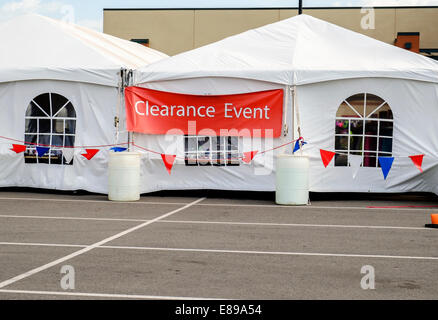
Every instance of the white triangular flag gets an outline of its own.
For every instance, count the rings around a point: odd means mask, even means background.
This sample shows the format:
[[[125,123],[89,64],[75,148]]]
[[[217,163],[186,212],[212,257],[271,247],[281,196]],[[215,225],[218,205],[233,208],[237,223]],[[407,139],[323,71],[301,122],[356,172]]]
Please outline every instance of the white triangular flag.
[[[73,148],[64,148],[62,149],[63,153],[63,157],[64,157],[67,164],[70,164],[73,159],[75,153],[75,149]]]
[[[355,179],[357,175],[359,170],[362,163],[362,156],[360,155],[349,155],[349,160],[352,171],[353,180],[354,179]]]

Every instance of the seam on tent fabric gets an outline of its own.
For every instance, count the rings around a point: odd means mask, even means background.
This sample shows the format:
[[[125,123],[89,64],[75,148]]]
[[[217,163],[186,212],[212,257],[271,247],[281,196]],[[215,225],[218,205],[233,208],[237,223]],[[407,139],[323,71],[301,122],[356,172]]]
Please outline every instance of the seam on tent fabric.
[[[94,31],[90,32],[84,28],[74,25],[63,24],[63,23],[50,18],[44,17],[44,18],[56,27],[60,27],[67,31],[69,35],[83,42],[87,47],[91,49],[95,52],[99,54],[103,52],[108,54],[107,58],[117,65],[119,65],[122,60],[126,67],[140,67],[135,65],[126,57],[122,55],[113,52],[107,49],[103,46],[97,42],[93,42],[92,40],[87,38],[86,36],[95,38],[95,39],[108,44],[112,47],[114,47],[132,57],[132,56],[141,61],[145,66],[151,62],[146,61],[141,57],[137,55],[133,52],[129,50],[125,49],[121,46],[107,39],[103,36],[96,32],[98,34],[93,34]],[[156,54],[154,49],[154,54]],[[100,50],[95,49],[99,48]],[[122,39],[119,40],[123,41]]]
[[[301,31],[302,25],[300,24],[298,24],[297,31],[297,37],[295,42],[295,46],[293,50],[292,61],[291,59],[292,73],[292,77],[290,85],[293,86],[298,85],[298,83],[296,73],[296,61],[297,49],[299,46],[299,44],[301,36]]]
[[[132,51],[125,48],[114,42],[109,39],[109,37],[113,37],[105,34],[99,34],[93,35],[94,30],[89,30],[80,26],[74,26],[75,31],[79,31],[87,35],[98,37],[102,42],[107,43],[113,47],[116,47],[124,53],[134,57],[141,61],[142,65],[152,63],[149,61],[145,61],[144,58]],[[130,68],[137,67],[141,66],[134,66],[132,62],[129,59],[114,53],[114,52],[109,51],[109,53],[114,55],[122,60],[128,61],[128,65]],[[152,52],[158,56],[158,52],[153,49],[150,49],[152,54]],[[169,57],[162,52],[162,58]],[[121,39],[115,38],[121,41],[126,41],[131,44],[129,41]],[[108,52],[104,47],[99,45],[104,51]],[[132,43],[133,46],[139,45],[132,42]],[[78,39],[83,39],[81,37]],[[72,35],[75,36],[75,34]],[[95,45],[95,43],[92,44]]]

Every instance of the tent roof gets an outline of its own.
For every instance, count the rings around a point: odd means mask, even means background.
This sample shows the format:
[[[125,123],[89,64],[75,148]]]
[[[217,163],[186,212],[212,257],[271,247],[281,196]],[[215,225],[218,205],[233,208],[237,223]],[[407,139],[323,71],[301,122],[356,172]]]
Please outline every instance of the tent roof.
[[[422,56],[307,15],[300,15],[239,34],[205,46],[175,56],[142,68],[136,74],[136,83],[203,77],[228,77],[252,79],[290,85],[298,85],[333,80],[369,77],[385,77],[438,82],[438,62]]]
[[[92,83],[102,85],[117,86],[119,79],[117,73],[121,68],[134,69],[147,65],[167,57],[167,55],[135,43],[104,34],[87,28],[55,20],[34,14],[17,17],[7,22],[0,24],[0,41],[2,49],[0,53],[0,82],[41,79],[47,79],[73,81]]]

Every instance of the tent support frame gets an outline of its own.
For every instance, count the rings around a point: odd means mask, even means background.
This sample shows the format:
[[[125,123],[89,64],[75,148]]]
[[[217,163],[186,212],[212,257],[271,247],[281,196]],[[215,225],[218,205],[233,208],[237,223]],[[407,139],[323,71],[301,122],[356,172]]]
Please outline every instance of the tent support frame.
[[[123,106],[122,110],[125,110],[126,106],[125,99],[125,88],[133,85],[133,70],[129,69],[122,68],[120,71],[119,94],[119,103]],[[117,139],[118,141],[119,131],[119,123],[120,111],[118,107],[116,118],[115,116],[115,124],[117,132]],[[128,143],[128,152],[132,151],[131,150],[131,146],[133,141],[133,134],[132,132],[128,132],[127,145]]]
[[[300,114],[299,109],[299,105],[297,101],[297,88],[295,84],[292,88],[291,86],[292,93],[293,109],[293,114],[294,118],[296,115],[297,126],[297,130],[299,142],[300,148],[300,152],[301,156],[303,154],[302,149],[302,140],[300,139],[302,136],[301,127]],[[295,123],[295,119],[293,119],[293,140],[295,140]]]

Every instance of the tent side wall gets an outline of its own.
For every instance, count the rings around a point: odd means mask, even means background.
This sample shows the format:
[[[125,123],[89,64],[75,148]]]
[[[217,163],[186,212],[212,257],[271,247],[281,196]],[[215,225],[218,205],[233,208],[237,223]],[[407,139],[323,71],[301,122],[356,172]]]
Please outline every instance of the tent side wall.
[[[76,113],[76,127],[74,139],[74,146],[93,146],[113,144],[115,135],[114,118],[116,114],[118,94],[117,88],[76,82],[44,80],[34,80],[4,83],[0,84],[0,136],[16,139],[21,141],[35,137],[35,132],[25,135],[26,127],[26,111],[31,101],[39,95],[47,93],[56,93],[68,99],[72,104]],[[48,164],[40,163],[25,163],[24,153],[16,154],[10,150],[12,142],[5,139],[0,139],[0,187],[14,186],[66,190],[77,190],[82,189],[92,192],[107,193],[107,174],[108,148],[104,148],[90,161],[83,157],[84,149],[76,148],[73,165]],[[121,136],[119,141],[124,141],[125,137]]]
[[[322,192],[433,192],[438,194],[438,187],[436,183],[438,179],[438,128],[436,120],[438,116],[438,84],[407,80],[366,78],[361,79],[333,81],[302,86],[298,87],[298,100],[300,107],[303,135],[309,144],[306,148],[306,152],[311,156],[311,191]],[[367,93],[379,96],[390,106],[393,114],[393,130],[392,155],[395,159],[388,177],[384,179],[381,168],[377,167],[361,167],[354,179],[351,167],[341,166],[335,166],[336,159],[325,169],[322,163],[319,149],[333,151],[340,146],[335,144],[335,125],[338,108],[344,100],[353,95],[361,93]],[[425,154],[422,173],[414,166],[409,156]],[[364,143],[365,150],[372,150]]]
[[[145,152],[142,157],[142,163],[141,192],[151,192],[161,190],[206,189],[265,191],[275,191],[274,154],[282,152],[292,152],[292,145],[256,156],[251,164],[246,164],[241,161],[239,166],[228,166],[202,165],[190,166],[183,160],[186,153],[184,136],[166,135],[149,135],[134,133],[134,140],[137,145],[161,153],[178,155],[170,176],[168,173],[159,154]],[[140,85],[147,88],[163,91],[188,94],[203,95],[217,95],[236,94],[277,89],[282,89],[286,91],[288,87],[272,83],[250,80],[231,78],[198,78],[180,80],[156,82]],[[288,135],[276,139],[254,138],[238,138],[238,147],[240,153],[258,150],[259,152],[277,147],[292,140],[292,123],[291,100],[285,93],[285,107],[289,108],[287,122],[289,129]]]
[[[438,128],[436,124],[438,117],[438,85],[426,82],[385,78],[366,78],[332,81],[301,86],[297,86],[297,98],[301,119],[302,134],[308,144],[304,149],[311,158],[311,181],[310,190],[317,192],[433,192],[438,194],[438,164]],[[275,161],[273,155],[284,152],[291,153],[292,145],[256,157],[250,165],[241,162],[239,167],[186,166],[185,161],[177,159],[171,175],[167,173],[159,154],[144,153],[142,165],[142,193],[162,190],[207,188],[212,189],[266,191],[275,191]],[[374,152],[366,155],[374,158],[374,167],[368,163],[359,169],[357,176],[353,179],[352,168],[348,166],[335,166],[336,157],[326,169],[321,162],[320,149],[335,151],[339,147],[335,145],[337,112],[343,101],[351,96],[364,93],[371,94],[384,100],[390,106],[393,116],[391,154],[377,153],[382,148],[379,144],[380,137],[363,137],[377,142]],[[200,78],[148,83],[142,86],[157,90],[190,94],[230,94],[288,88],[271,83],[233,78]],[[185,151],[184,136],[161,136],[134,134],[136,144],[160,152],[184,157]],[[239,152],[267,150],[291,141],[299,135],[292,135],[292,121],[296,119],[292,110],[292,103],[288,101],[287,116],[289,128],[289,135],[278,139],[240,138],[239,145]],[[377,160],[378,155],[387,155],[395,158],[391,171],[385,181]],[[414,166],[409,156],[425,154],[422,173]],[[372,148],[364,142],[361,148],[373,152]]]

